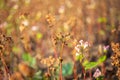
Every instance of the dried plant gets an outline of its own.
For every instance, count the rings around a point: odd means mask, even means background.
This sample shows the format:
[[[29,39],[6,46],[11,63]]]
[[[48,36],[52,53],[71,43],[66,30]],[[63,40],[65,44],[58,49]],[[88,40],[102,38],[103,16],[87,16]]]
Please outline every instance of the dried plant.
[[[55,59],[54,57],[50,56],[47,58],[43,58],[40,62],[48,67],[57,67],[59,64],[59,59]]]
[[[60,33],[56,34],[53,38],[53,41],[55,45],[60,44],[62,44],[67,45],[67,44],[71,37],[70,33],[64,33],[66,34]]]
[[[47,69],[47,73],[46,71],[45,76],[46,77],[49,79],[53,78],[54,79],[56,78],[54,76],[57,69],[58,69],[59,65],[60,64],[59,59],[57,59],[51,56],[47,57],[49,58],[43,58],[40,62],[45,65],[46,65]]]
[[[113,52],[114,52],[112,56],[111,57],[112,61],[112,65],[116,67],[117,67],[118,71],[117,69],[117,74],[116,74],[120,79],[120,44],[118,43],[114,43],[112,42],[111,44]]]
[[[4,75],[6,79],[9,79],[10,77],[10,72],[8,68],[8,64],[7,66],[5,59],[5,56],[9,57],[10,55],[11,50],[12,46],[12,42],[13,42],[11,37],[5,37],[7,36],[1,33],[0,34],[0,56],[2,64],[4,68]]]
[[[84,61],[87,60],[86,53],[88,53],[88,50],[90,45],[87,41],[85,42],[82,40],[78,41],[80,42],[75,46],[76,53],[74,54],[76,58],[79,57],[80,63],[82,66],[82,71],[84,76],[84,80],[86,79],[86,74],[85,69],[83,65]]]
[[[49,78],[47,80],[58,80],[51,77],[59,77],[59,80],[68,80],[67,78],[73,79],[78,80],[78,78],[86,79],[88,78],[92,80],[93,76],[91,76],[94,68],[99,66],[101,73],[105,80],[109,78],[107,76],[111,75],[114,71],[111,70],[110,75],[107,70],[110,66],[106,63],[109,63],[109,57],[111,54],[111,50],[106,46],[102,47],[102,45],[109,45],[111,41],[120,42],[120,24],[119,26],[120,21],[119,16],[120,18],[120,5],[119,7],[120,0],[78,0],[80,1],[74,0],[51,0],[53,1],[45,0],[0,0],[0,31],[4,32],[0,34],[0,80],[8,80],[8,78],[11,80],[37,80],[45,80],[44,73],[44,69],[49,70],[45,74],[45,76]],[[117,75],[119,78],[120,72],[120,66],[119,57],[120,53],[119,48],[114,46],[119,44],[114,44],[112,48],[114,53],[111,58],[113,60],[112,64],[117,68]],[[77,39],[82,39],[87,40],[91,43],[93,43],[91,50],[89,47],[89,43],[82,40],[77,44]],[[69,67],[70,65],[66,65],[68,61],[72,61],[75,63],[70,66],[74,66],[74,69],[72,70],[73,67]],[[59,75],[55,73],[56,66],[59,67]],[[71,37],[71,33],[76,40],[75,44]],[[100,45],[99,52],[97,48],[99,42],[101,46]],[[46,67],[39,64],[39,59],[42,64],[46,65]],[[46,57],[40,58],[43,56],[47,56],[53,54],[47,58]],[[12,46],[13,43],[12,38],[14,41],[14,46]],[[30,63],[29,65],[25,63],[24,62]],[[65,66],[68,68],[64,70]],[[8,37],[9,34],[12,37]],[[82,68],[82,71],[78,70]],[[35,72],[37,68],[38,72]],[[87,76],[87,72],[88,74],[90,76]],[[79,63],[77,63],[79,59]],[[72,57],[71,52],[73,55]],[[35,69],[31,68],[34,67]]]
[[[46,16],[46,20],[49,26],[49,28],[51,28],[55,26],[55,17],[51,14],[47,14]]]

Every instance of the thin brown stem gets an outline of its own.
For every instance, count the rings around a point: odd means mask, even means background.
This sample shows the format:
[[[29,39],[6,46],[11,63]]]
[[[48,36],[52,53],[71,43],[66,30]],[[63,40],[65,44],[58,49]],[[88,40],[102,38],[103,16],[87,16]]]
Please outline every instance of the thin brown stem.
[[[73,69],[74,79],[77,80],[77,70],[75,60],[75,55],[73,55],[73,59],[74,65]],[[74,50],[73,51],[74,53]]]
[[[62,57],[64,45],[64,43],[62,43],[60,55],[61,59]]]
[[[74,62],[74,69],[73,67],[74,75],[74,79],[77,80],[77,73],[75,61]]]
[[[0,51],[0,57],[4,68],[6,77],[9,79],[10,77],[9,70],[6,64],[2,53]]]
[[[62,57],[64,45],[63,43],[61,47],[60,58],[60,71],[59,80],[62,80],[62,61],[63,61]]]
[[[56,52],[56,47],[54,47],[54,55],[56,59],[58,58],[57,51]]]
[[[90,80],[92,80],[92,73],[90,69],[89,72]]]
[[[102,74],[104,75],[104,79],[102,80],[106,80],[105,77],[105,72],[106,74],[104,62],[102,65]]]
[[[84,80],[86,80],[86,73],[84,67],[82,65],[82,69]]]
[[[59,80],[62,80],[62,62],[60,62],[60,73]]]

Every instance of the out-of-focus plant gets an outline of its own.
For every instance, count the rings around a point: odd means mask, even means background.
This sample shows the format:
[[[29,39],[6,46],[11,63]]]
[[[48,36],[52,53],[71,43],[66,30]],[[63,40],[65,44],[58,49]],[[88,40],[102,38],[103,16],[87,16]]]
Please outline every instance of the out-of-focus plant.
[[[57,69],[58,69],[60,63],[58,57],[57,59],[51,56],[47,57],[49,58],[43,58],[41,61],[41,63],[45,65],[47,67],[47,71],[44,76],[47,77],[45,78],[49,80],[50,79],[54,79],[59,78],[55,76],[57,75],[55,74]]]
[[[0,0],[0,9],[4,8],[5,3],[4,0]]]
[[[31,67],[35,67],[36,61],[37,60],[28,53],[24,53],[22,56],[23,61],[28,62],[28,63]]]
[[[88,42],[85,42],[82,40],[79,41],[80,44],[79,44],[75,47],[76,51],[76,60],[80,60],[80,62],[82,66],[84,77],[85,80],[85,75],[86,75],[85,71],[88,70],[90,70],[96,67],[102,63],[106,60],[106,55],[102,55],[99,59],[98,57],[98,60],[93,62],[94,61],[90,62],[92,61],[88,61],[88,59],[85,54],[86,53],[88,53],[88,49],[90,45]],[[105,49],[103,50],[106,54],[107,51],[106,51],[108,47],[109,46],[103,48]]]
[[[120,80],[120,44],[118,43],[114,43],[112,42],[111,44],[113,52],[114,52],[112,56],[111,57],[112,61],[112,65],[116,67],[117,67],[117,73],[116,74]]]
[[[54,28],[56,23],[55,17],[53,15],[50,14],[46,15],[46,20],[48,24],[50,32],[49,34],[51,35],[49,36],[54,38],[52,39],[55,50],[55,52],[54,53],[56,58],[57,58],[56,49],[56,47],[60,47],[59,55],[60,57],[59,56],[60,67],[60,71],[59,69],[60,73],[59,76],[60,74],[59,79],[60,80],[64,79],[62,77],[62,72],[63,68],[62,70],[63,65],[62,67],[63,57],[62,59],[63,56],[64,46],[67,45],[67,41],[70,40],[70,34],[69,33],[67,34],[61,33],[63,32],[58,33],[57,31],[57,34]]]
[[[26,63],[24,62],[20,62],[22,63],[19,63],[18,67],[19,71],[24,77],[29,78],[33,78],[33,77],[35,73],[35,69],[30,66]]]
[[[73,64],[68,62],[69,63],[64,63],[63,65],[62,72],[63,76],[68,76],[72,74],[73,72]]]
[[[59,78],[60,76],[60,80],[62,80],[62,67],[63,57],[62,59],[63,56],[64,46],[66,46],[70,39],[71,38],[69,33],[64,34],[66,33],[60,33],[56,35],[53,37],[54,44],[58,47],[61,46],[60,52],[59,57],[60,55],[59,61],[60,59],[60,75]]]
[[[8,69],[8,65],[10,64],[6,64],[6,60],[5,57],[6,57],[10,58],[11,61],[10,55],[11,55],[12,47],[13,42],[11,37],[9,37],[2,33],[0,33],[0,57],[3,68],[4,68],[3,72],[5,79],[9,79],[10,77],[10,70]]]
[[[36,72],[33,78],[33,80],[44,80],[44,78],[42,74],[42,71],[40,70]]]
[[[85,53],[88,53],[88,47],[91,45],[87,42],[83,42],[85,41],[81,40],[78,42],[80,43],[75,46],[76,54],[75,52],[76,58],[76,59],[80,61],[80,63],[82,66],[82,71],[84,76],[84,80],[86,79],[85,75],[86,76],[85,70],[85,66],[84,68],[83,62],[87,59]]]
[[[98,20],[99,23],[106,23],[107,22],[107,18],[105,17],[99,17]]]

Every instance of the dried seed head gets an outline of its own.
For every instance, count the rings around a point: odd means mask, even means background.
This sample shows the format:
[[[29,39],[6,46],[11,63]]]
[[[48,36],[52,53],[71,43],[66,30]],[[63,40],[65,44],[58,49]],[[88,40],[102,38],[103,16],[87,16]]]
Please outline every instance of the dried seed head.
[[[112,41],[111,46],[114,53],[111,57],[112,61],[111,65],[112,63],[112,65],[117,67],[118,69],[116,74],[120,79],[120,44],[118,43],[113,43]]]
[[[7,53],[11,52],[12,48],[13,41],[11,37],[7,37],[7,36],[1,33],[0,34],[0,51],[6,53]]]
[[[50,28],[54,26],[55,24],[55,17],[53,15],[49,14],[47,15],[46,16],[46,20]]]
[[[64,33],[66,34],[60,33],[56,34],[53,38],[53,42],[54,40],[55,45],[60,44],[62,44],[67,45],[69,41],[71,38],[71,37],[70,33]]]
[[[47,58],[45,58],[41,60],[41,63],[47,66],[48,67],[54,67],[55,65],[58,66],[59,64],[59,60],[54,58],[55,57],[50,56]]]

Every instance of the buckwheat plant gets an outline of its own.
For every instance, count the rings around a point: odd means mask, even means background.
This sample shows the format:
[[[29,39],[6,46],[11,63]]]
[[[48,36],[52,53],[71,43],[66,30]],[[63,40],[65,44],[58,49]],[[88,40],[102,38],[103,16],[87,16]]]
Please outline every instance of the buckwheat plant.
[[[54,39],[55,46],[56,45],[60,46],[59,45],[61,46],[60,53],[60,59],[59,57],[60,64],[60,73],[59,80],[62,80],[62,67],[63,57],[62,59],[63,54],[63,50],[65,45],[67,45],[67,43],[70,39],[71,35],[70,37],[70,33],[64,34],[66,33],[60,33],[57,35],[55,35],[53,39]]]
[[[51,56],[47,57],[49,58],[43,58],[41,61],[42,64],[46,65],[47,68],[47,72],[45,74],[45,78],[46,76],[48,80],[51,79],[49,80],[54,79],[56,80],[55,74],[57,67],[58,69],[59,63],[60,63],[58,58],[55,58]]]
[[[85,75],[86,75],[84,67],[82,63],[83,63],[83,61],[87,59],[86,54],[87,53],[88,53],[89,46],[90,46],[89,42],[86,41],[85,43],[83,40],[78,41],[80,42],[75,46],[76,53],[75,53],[77,61],[78,60],[80,60],[80,64],[82,65],[82,72],[84,75],[84,80],[85,80]]]

